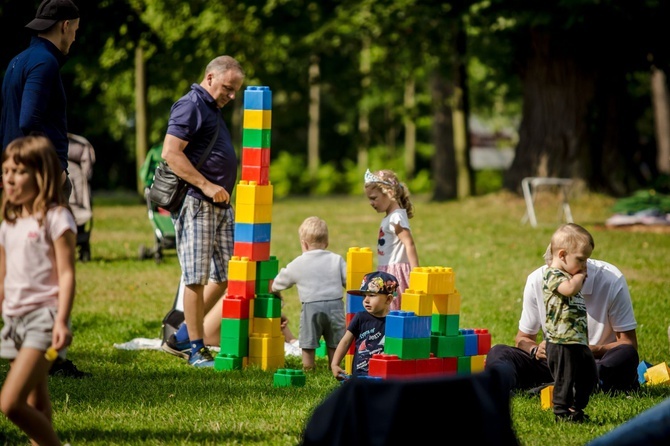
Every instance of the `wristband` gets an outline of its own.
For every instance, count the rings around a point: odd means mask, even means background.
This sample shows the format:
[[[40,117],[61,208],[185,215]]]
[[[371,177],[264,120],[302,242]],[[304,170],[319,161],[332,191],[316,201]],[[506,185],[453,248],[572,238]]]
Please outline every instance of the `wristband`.
[[[532,359],[537,359],[536,355],[538,348],[538,346],[533,346],[530,351],[530,355]]]

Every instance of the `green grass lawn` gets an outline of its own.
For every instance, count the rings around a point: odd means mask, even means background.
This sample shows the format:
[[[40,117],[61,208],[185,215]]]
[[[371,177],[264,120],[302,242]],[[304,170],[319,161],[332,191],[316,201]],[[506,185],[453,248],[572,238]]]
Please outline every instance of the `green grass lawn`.
[[[137,259],[140,245],[153,246],[153,229],[142,200],[135,197],[112,197],[94,193],[94,223],[91,239],[91,262],[77,264],[77,294],[73,315],[74,340],[68,355],[80,369],[94,373],[91,379],[50,378],[55,427],[62,439],[74,445],[143,444],[149,445],[210,444],[296,445],[312,410],[339,385],[328,371],[326,360],[319,359],[317,372],[308,374],[305,388],[273,388],[273,373],[251,368],[230,372],[192,369],[182,360],[159,351],[125,351],[112,346],[139,337],[158,338],[162,318],[172,304],[179,281],[179,266],[174,250],[165,250],[163,263]],[[416,216],[410,221],[422,266],[452,266],[456,276],[456,287],[462,296],[461,327],[489,329],[494,343],[513,343],[521,308],[521,298],[526,276],[543,262],[542,255],[558,222],[556,196],[539,196],[537,206],[538,228],[519,223],[525,211],[524,199],[504,192],[455,202],[429,204],[427,197],[415,196]],[[669,269],[670,233],[638,232],[604,229],[603,224],[610,215],[614,199],[585,193],[571,200],[573,218],[592,232],[596,245],[592,256],[612,262],[627,275],[637,320],[641,359],[657,364],[668,360],[669,348],[667,330],[670,320]],[[349,247],[374,247],[382,215],[376,214],[362,194],[357,197],[293,198],[276,201],[273,207],[272,250],[282,266],[301,253],[296,229],[305,217],[316,214],[329,222],[331,250],[345,256]],[[512,399],[513,424],[522,445],[581,445],[670,396],[669,387],[651,387],[634,396],[606,397],[596,393],[586,410],[592,421],[582,425],[554,424],[552,412],[541,410],[539,398],[516,396]],[[25,436],[2,416],[0,420],[0,444],[26,444]],[[283,292],[293,331],[297,334],[300,307],[295,290]],[[301,368],[300,358],[288,356],[286,367]],[[4,378],[9,365],[0,362],[0,378]],[[462,426],[446,426],[446,430],[462,431]],[[476,433],[467,434],[476,445]]]

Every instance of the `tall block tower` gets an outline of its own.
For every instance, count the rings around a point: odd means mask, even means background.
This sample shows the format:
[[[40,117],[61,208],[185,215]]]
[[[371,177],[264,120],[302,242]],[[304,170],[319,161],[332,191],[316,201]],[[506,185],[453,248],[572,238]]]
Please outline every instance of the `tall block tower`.
[[[272,106],[272,93],[268,86],[249,86],[244,93],[244,107],[242,149],[241,178],[236,187],[234,253],[229,265],[228,293],[224,299],[221,329],[221,349],[215,360],[215,370],[236,370],[251,364],[259,366],[264,370],[275,370],[284,366],[284,339],[280,329],[281,311],[281,301],[270,293],[272,281],[278,272],[278,261],[270,252],[273,194],[273,188],[269,180]]]

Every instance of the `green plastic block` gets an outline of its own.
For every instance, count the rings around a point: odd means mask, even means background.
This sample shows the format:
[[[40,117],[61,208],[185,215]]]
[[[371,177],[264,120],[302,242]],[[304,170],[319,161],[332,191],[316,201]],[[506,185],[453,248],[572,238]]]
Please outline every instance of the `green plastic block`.
[[[274,376],[274,387],[285,387],[296,386],[301,387],[305,385],[306,381],[306,377],[304,371],[295,369],[278,369]]]

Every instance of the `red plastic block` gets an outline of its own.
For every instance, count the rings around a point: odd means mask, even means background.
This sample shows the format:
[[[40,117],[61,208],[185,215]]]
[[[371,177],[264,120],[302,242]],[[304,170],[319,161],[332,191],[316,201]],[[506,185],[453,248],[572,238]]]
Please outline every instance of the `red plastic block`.
[[[242,168],[241,180],[250,181],[256,181],[258,185],[269,185],[269,167],[249,166],[243,165]]]
[[[245,299],[253,299],[255,296],[255,280],[247,281],[230,280],[228,283],[228,294],[232,296],[239,296]]]
[[[410,378],[416,376],[416,360],[400,360],[397,355],[377,354],[372,356],[369,362],[369,376],[377,376],[385,379],[392,378]]]
[[[477,336],[478,351],[477,354],[480,355],[487,355],[491,348],[491,335],[487,329],[474,329],[475,333]]]
[[[449,375],[453,375],[457,374],[458,370],[458,358],[456,357],[445,357],[443,358],[438,358],[443,360],[443,369],[445,374]]]
[[[242,165],[247,166],[266,167],[270,166],[270,161],[271,157],[270,153],[270,149],[256,148],[243,148],[242,157]]]
[[[250,309],[250,299],[244,297],[239,295],[233,295],[229,294],[222,300],[222,318],[241,319],[249,319]]]
[[[257,242],[253,243],[245,242],[234,242],[234,256],[247,257],[253,261],[262,261],[269,260],[270,256],[270,242]]]

